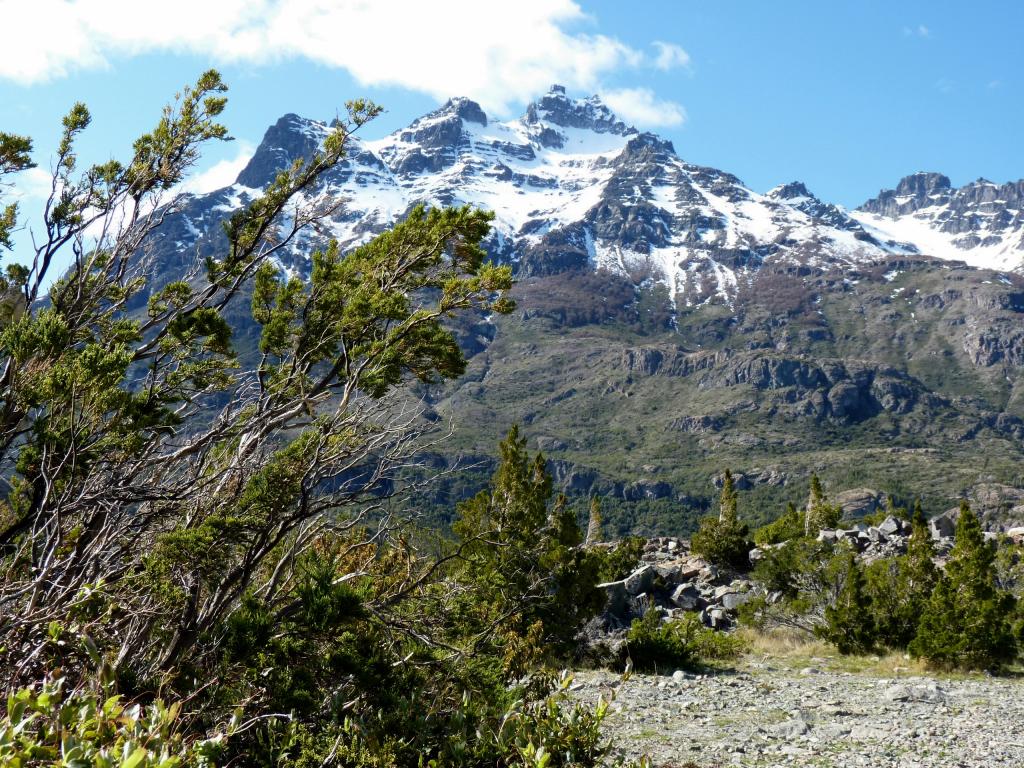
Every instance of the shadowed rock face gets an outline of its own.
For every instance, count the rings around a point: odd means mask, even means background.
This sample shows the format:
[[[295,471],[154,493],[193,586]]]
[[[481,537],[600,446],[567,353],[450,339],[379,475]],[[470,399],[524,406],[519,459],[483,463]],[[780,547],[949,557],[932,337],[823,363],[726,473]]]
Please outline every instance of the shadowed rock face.
[[[261,189],[273,181],[277,172],[289,167],[296,159],[306,159],[312,156],[320,145],[324,132],[315,128],[310,122],[294,114],[286,114],[268,129],[255,153],[238,177],[237,182],[246,187]]]
[[[877,197],[866,202],[857,210],[893,220],[905,218],[927,223],[934,230],[950,236],[950,247],[961,252],[969,262],[972,249],[997,247],[1009,255],[1009,268],[1018,269],[1024,254],[1024,179],[999,185],[982,178],[958,188],[953,187],[946,176],[936,173],[918,173],[901,180],[895,190],[882,190]],[[927,252],[927,248],[917,247],[918,251]]]
[[[554,85],[543,97],[528,106],[525,120],[526,124],[536,124],[542,121],[564,127],[589,130],[599,133],[610,133],[618,135],[627,135],[636,133],[636,129],[622,122],[596,97],[584,100],[574,100],[567,97],[564,86]]]

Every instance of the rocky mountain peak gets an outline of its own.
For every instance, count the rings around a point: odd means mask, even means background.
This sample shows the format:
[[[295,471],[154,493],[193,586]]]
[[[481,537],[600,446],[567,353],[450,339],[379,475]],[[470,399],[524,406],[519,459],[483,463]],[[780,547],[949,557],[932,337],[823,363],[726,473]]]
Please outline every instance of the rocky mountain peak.
[[[554,84],[544,96],[528,105],[523,121],[528,125],[547,123],[566,128],[574,128],[591,130],[598,133],[610,133],[623,136],[637,133],[636,129],[619,120],[597,95],[582,99],[572,99],[567,96],[564,86]]]
[[[675,156],[674,146],[670,140],[663,139],[652,133],[645,132],[637,134],[629,139],[623,151],[624,155],[628,156],[640,154],[649,155]]]
[[[937,256],[962,260],[971,265],[1003,270],[1020,270],[1024,261],[1024,180],[998,185],[983,178],[956,188],[944,174],[921,172],[902,178],[895,190],[884,190],[857,209],[854,217],[879,239],[896,244],[911,252],[915,250]]]
[[[486,127],[488,123],[487,115],[478,103],[466,97],[455,97],[448,100],[443,106],[421,119],[426,120],[454,116]]]
[[[902,178],[895,191],[897,196],[927,196],[943,192],[948,192],[951,188],[950,179],[945,175],[935,172],[919,172]]]
[[[795,181],[786,184],[780,185],[768,191],[765,196],[769,199],[789,206],[806,214],[817,221],[839,229],[860,234],[862,230],[859,224],[851,219],[844,210],[835,205],[823,202],[810,191],[803,182]]]
[[[912,213],[923,207],[932,205],[939,201],[947,199],[952,190],[951,182],[947,176],[934,172],[919,172],[902,178],[894,189],[882,189],[877,197],[865,203],[857,210],[893,218]]]
[[[273,181],[278,171],[289,166],[298,158],[309,158],[316,151],[328,130],[325,123],[304,118],[289,112],[267,129],[255,153],[237,179],[237,183],[250,188],[262,188]]]
[[[797,200],[804,198],[816,199],[814,195],[809,191],[803,182],[795,181],[790,183],[777,186],[766,193],[766,196],[772,199],[790,201]]]

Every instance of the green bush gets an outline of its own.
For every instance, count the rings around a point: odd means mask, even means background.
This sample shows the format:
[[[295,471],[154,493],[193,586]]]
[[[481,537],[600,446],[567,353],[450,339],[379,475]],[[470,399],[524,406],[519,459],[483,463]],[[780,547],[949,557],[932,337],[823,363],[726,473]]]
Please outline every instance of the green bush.
[[[953,547],[944,574],[940,577],[921,617],[916,636],[908,647],[913,656],[925,659],[932,666],[945,669],[999,669],[1017,656],[1017,641],[1012,624],[1015,614],[1015,600],[1011,593],[998,589],[995,579],[995,549],[984,538],[980,522],[966,503],[962,503]]]
[[[8,696],[6,713],[0,720],[0,764],[12,768],[46,765],[136,768],[176,768],[212,766],[221,751],[221,738],[217,737],[186,743],[179,732],[180,701],[169,705],[158,699],[147,706],[127,705],[120,696],[93,691],[67,690],[64,678],[45,680],[40,686],[19,688]]]
[[[649,610],[642,618],[634,620],[627,635],[627,651],[635,669],[642,671],[665,671],[699,666],[702,661],[731,659],[739,655],[745,647],[738,637],[706,628],[695,614],[687,614],[682,617],[663,622],[657,610]]]
[[[757,529],[754,534],[754,542],[760,546],[769,546],[802,537],[804,533],[804,515],[792,503],[787,506],[787,511],[777,519]]]
[[[638,536],[628,536],[615,544],[613,548],[591,550],[599,561],[598,572],[598,578],[601,583],[620,580],[631,574],[638,566],[641,560],[646,540]]]
[[[818,636],[834,644],[842,654],[866,653],[874,649],[878,637],[871,608],[872,602],[866,591],[864,574],[851,550],[840,555],[843,583],[833,603],[824,608],[824,624],[817,629]]]
[[[866,570],[866,589],[869,597],[879,644],[895,649],[905,649],[914,638],[922,615],[938,579],[938,571],[933,561],[934,553],[929,528],[918,503],[912,521],[913,527],[906,556],[881,559],[870,564]]]
[[[763,598],[754,599],[740,607],[740,618],[743,623],[762,628],[782,626],[814,634],[820,633],[826,625],[826,609],[835,605],[846,581],[848,550],[807,538],[799,538],[767,550],[752,572],[752,578],[760,583],[768,593],[777,593],[778,599],[771,602]]]

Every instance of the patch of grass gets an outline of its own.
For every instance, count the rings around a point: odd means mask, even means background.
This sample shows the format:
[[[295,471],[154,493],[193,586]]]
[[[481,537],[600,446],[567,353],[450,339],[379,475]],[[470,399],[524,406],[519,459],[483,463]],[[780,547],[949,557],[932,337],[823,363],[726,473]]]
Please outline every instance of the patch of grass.
[[[918,676],[930,674],[922,662],[907,658],[903,653],[895,652],[867,655],[840,655],[833,646],[823,641],[795,631],[782,629],[761,631],[745,628],[738,632],[749,650],[746,656],[747,661],[761,662],[769,660],[790,669],[813,667],[828,671],[852,673],[883,677]]]

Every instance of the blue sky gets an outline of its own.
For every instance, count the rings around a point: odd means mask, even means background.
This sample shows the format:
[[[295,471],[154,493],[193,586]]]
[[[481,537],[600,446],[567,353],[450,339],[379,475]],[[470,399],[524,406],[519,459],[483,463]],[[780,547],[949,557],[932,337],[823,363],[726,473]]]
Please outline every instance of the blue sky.
[[[86,101],[95,117],[81,151],[87,161],[126,156],[132,138],[149,127],[173,92],[211,66],[219,68],[232,89],[225,120],[237,141],[209,149],[199,170],[205,187],[230,177],[272,122],[286,111],[325,119],[337,114],[348,97],[369,96],[389,110],[367,133],[373,137],[405,125],[450,95],[468,95],[482,102],[492,117],[518,117],[529,99],[557,81],[578,96],[598,92],[626,119],[670,138],[683,158],[731,171],[757,191],[799,178],[821,197],[852,208],[917,169],[943,171],[958,185],[982,176],[998,182],[1023,177],[1024,70],[1021,51],[1024,4],[1013,0],[968,4],[957,2],[652,1],[631,3],[560,0],[402,2],[398,0],[177,0],[173,7],[139,0],[0,0],[0,15],[23,25],[0,55],[0,130],[33,135],[43,167],[56,141],[60,118],[75,100]],[[24,179],[29,214],[38,175]]]

